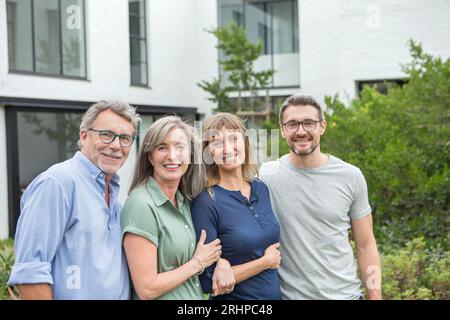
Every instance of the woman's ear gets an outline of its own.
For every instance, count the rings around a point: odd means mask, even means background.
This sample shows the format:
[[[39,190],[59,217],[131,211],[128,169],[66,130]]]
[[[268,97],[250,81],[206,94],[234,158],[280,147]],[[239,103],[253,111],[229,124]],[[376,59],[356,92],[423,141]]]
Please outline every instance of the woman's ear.
[[[150,151],[147,155],[147,158],[149,162],[151,165],[152,166],[154,166],[152,158]]]

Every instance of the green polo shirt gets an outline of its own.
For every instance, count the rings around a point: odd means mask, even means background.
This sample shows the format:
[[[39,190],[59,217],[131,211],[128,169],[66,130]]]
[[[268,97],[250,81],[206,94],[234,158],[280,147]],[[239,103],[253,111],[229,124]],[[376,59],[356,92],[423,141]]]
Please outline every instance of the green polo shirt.
[[[177,209],[164,193],[154,179],[151,177],[146,185],[136,188],[127,199],[121,213],[122,238],[128,232],[144,237],[153,243],[157,248],[157,260],[158,273],[166,272],[175,269],[188,262],[193,256],[196,246],[196,238],[191,216],[189,201],[185,200],[180,191],[177,191],[176,196],[178,207]],[[203,296],[198,276],[194,276],[173,290],[157,298],[163,300],[168,300],[203,299]],[[133,289],[132,299],[138,299],[136,292]]]

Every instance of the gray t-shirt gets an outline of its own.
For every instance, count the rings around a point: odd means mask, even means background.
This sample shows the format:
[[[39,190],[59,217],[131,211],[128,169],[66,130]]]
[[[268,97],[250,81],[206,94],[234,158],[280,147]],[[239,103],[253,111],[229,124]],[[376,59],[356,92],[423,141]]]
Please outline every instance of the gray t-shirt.
[[[282,261],[279,271],[283,299],[358,299],[361,295],[361,282],[357,275],[357,264],[348,237],[348,232],[351,227],[351,221],[360,219],[371,213],[368,197],[366,182],[362,173],[358,168],[330,155],[328,161],[320,167],[309,169],[300,169],[290,162],[288,154],[278,160],[265,163],[260,170],[260,178],[268,185],[273,210],[281,226],[280,248]]]

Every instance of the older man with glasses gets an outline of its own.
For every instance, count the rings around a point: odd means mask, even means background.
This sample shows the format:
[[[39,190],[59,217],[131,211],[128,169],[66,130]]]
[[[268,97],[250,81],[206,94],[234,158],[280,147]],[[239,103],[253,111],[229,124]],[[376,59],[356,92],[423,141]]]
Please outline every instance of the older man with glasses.
[[[15,247],[16,261],[11,273],[8,285],[17,285],[22,299],[129,299],[130,293],[129,274],[121,243],[120,216],[121,205],[118,200],[119,190],[119,178],[116,173],[122,167],[128,156],[138,128],[139,117],[134,108],[125,103],[114,101],[100,101],[89,108],[83,117],[80,127],[79,143],[80,149],[71,159],[53,166],[35,178],[25,191],[21,200],[21,213],[18,223],[15,239]]]

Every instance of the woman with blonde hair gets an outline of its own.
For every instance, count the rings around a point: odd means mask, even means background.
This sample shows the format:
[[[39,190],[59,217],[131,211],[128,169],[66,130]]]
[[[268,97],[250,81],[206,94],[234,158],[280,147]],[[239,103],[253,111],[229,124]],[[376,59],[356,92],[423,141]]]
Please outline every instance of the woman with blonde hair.
[[[190,202],[203,189],[205,181],[205,170],[203,165],[194,159],[199,153],[200,146],[193,133],[193,128],[182,121],[179,117],[169,116],[157,120],[149,129],[139,149],[130,189],[130,193],[121,214],[123,244],[133,284],[133,298],[146,299],[203,299],[198,274],[219,259],[221,251],[220,241],[215,239],[205,245],[206,232],[201,230],[197,247],[190,209]]]
[[[268,189],[264,183],[256,178],[257,172],[257,165],[252,160],[249,139],[246,128],[237,116],[227,113],[219,113],[209,118],[204,129],[203,146],[203,159],[205,163],[207,176],[206,188],[193,202],[191,210],[197,237],[200,237],[201,230],[207,230],[206,243],[215,239],[220,239],[223,251],[219,262],[207,268],[200,278],[203,290],[211,294],[212,299],[227,300],[272,300],[281,299],[280,285],[277,270],[280,264],[279,239],[280,229],[271,207]],[[223,290],[215,274],[216,268],[226,262],[230,264],[235,282],[234,290]]]

